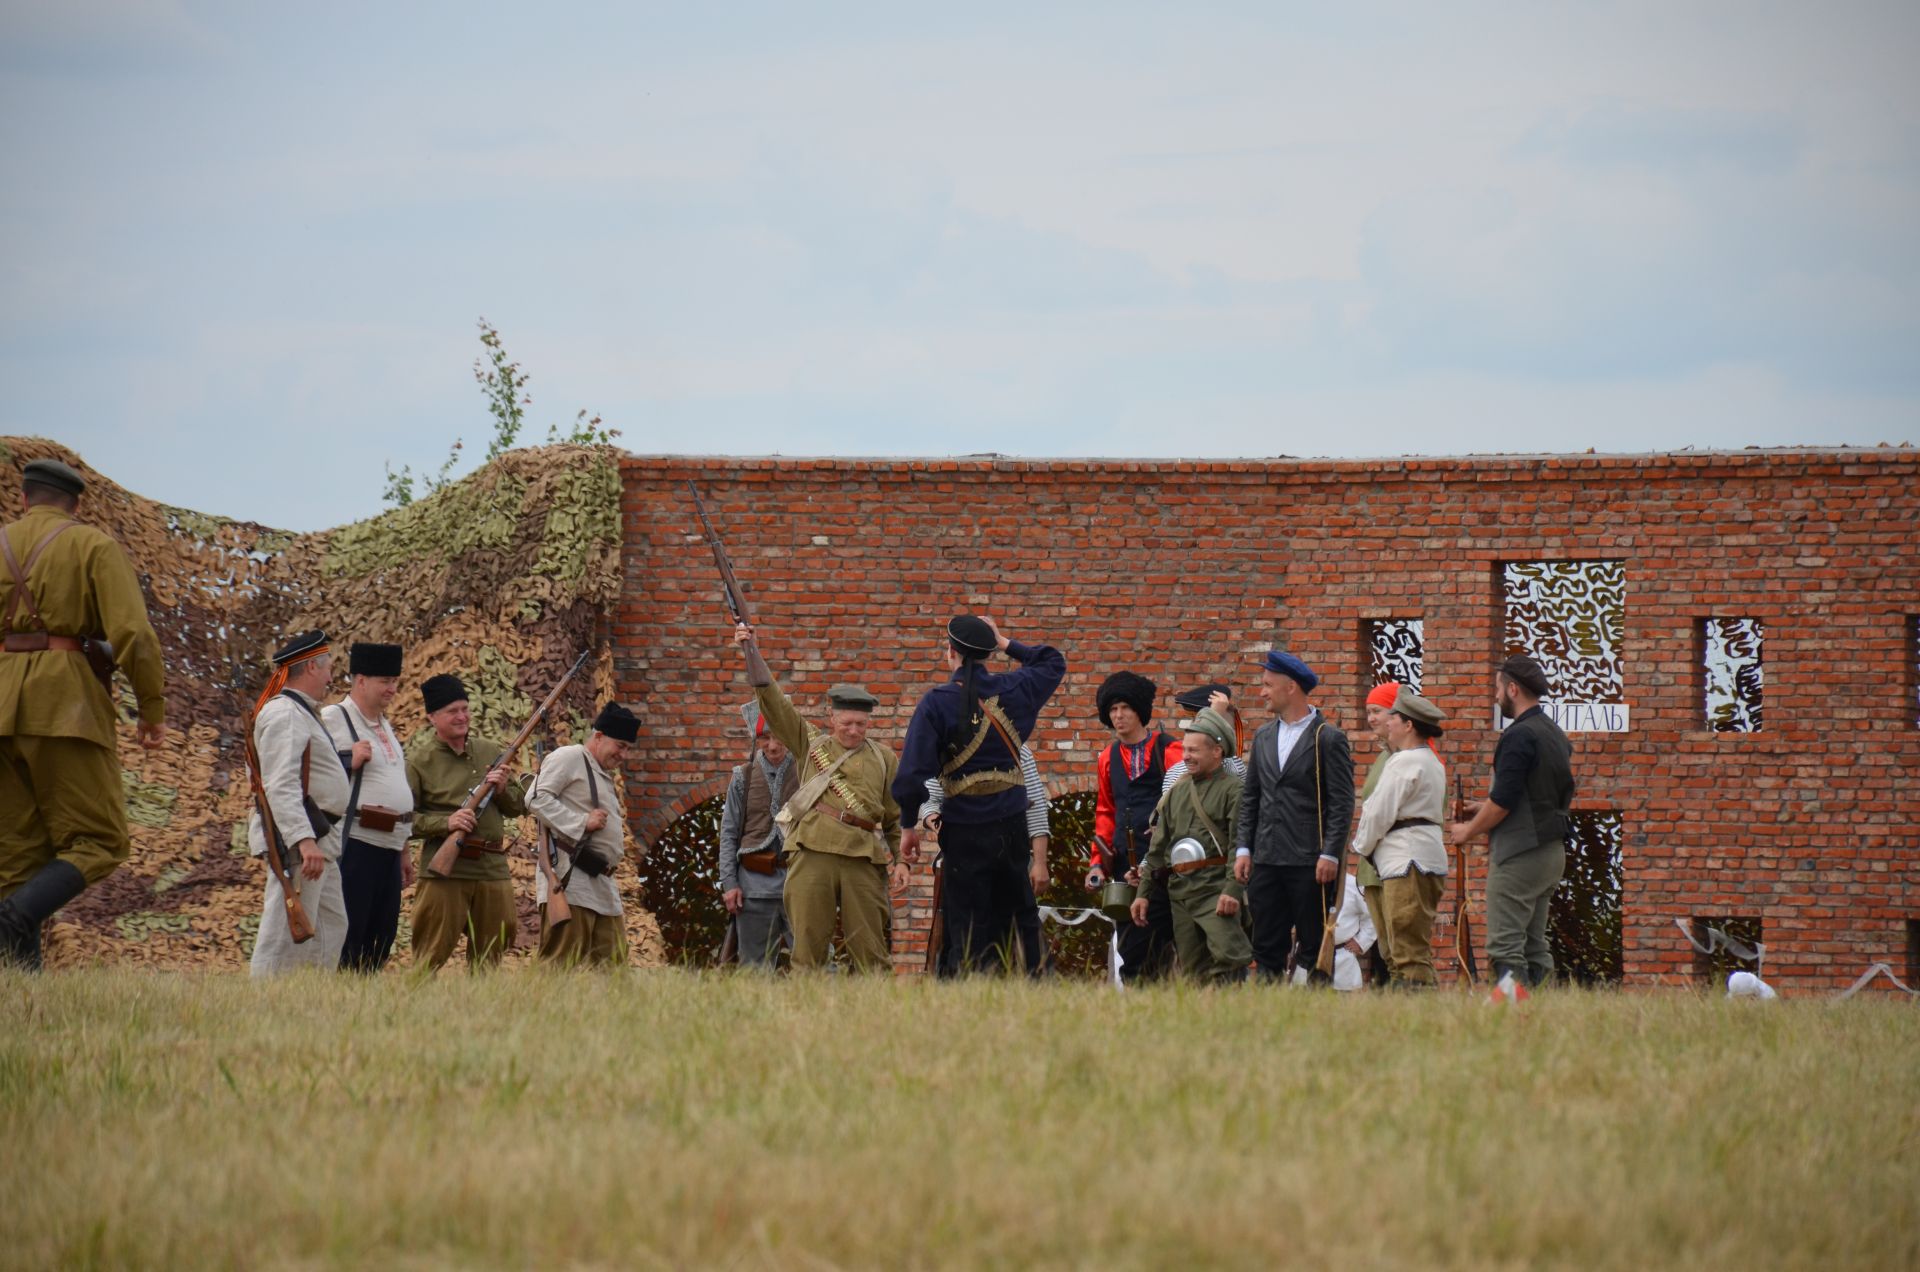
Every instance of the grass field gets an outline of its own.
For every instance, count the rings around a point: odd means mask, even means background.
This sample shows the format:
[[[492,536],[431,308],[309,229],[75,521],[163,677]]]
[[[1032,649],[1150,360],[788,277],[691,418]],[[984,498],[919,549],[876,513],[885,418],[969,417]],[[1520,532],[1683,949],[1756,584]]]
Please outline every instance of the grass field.
[[[90,972],[0,979],[0,1266],[46,1266],[1301,1267],[1913,1267],[1920,1263],[1920,1011],[1893,1001],[1734,1003],[1696,997],[1557,993],[1513,1012],[1458,995],[1341,998],[1292,990],[1114,992],[1090,985],[936,984],[801,978],[777,983],[670,971],[607,977],[526,970],[482,978],[294,978],[258,986],[239,976]]]

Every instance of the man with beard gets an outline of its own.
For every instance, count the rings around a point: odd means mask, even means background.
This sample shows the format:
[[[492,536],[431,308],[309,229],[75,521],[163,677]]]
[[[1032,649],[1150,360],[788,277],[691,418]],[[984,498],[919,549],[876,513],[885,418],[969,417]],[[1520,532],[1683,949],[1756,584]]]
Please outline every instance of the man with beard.
[[[1539,705],[1551,686],[1543,669],[1533,658],[1518,653],[1504,660],[1495,674],[1495,702],[1509,721],[1494,752],[1492,788],[1487,799],[1468,806],[1469,820],[1449,827],[1450,841],[1458,847],[1483,834],[1489,835],[1489,867],[1486,891],[1487,948],[1495,982],[1491,997],[1495,1003],[1523,1001],[1552,974],[1554,965],[1546,934],[1551,894],[1564,875],[1568,813],[1577,787],[1571,771],[1572,744],[1562,729]]]

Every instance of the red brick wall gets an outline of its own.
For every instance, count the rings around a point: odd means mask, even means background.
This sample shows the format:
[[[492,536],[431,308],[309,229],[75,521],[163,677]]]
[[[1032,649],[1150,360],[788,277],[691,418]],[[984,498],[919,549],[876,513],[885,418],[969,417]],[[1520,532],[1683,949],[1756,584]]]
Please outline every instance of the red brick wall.
[[[1769,980],[1807,989],[1839,984],[1876,959],[1903,965],[1906,920],[1919,916],[1920,733],[1913,716],[1910,615],[1920,612],[1920,452],[1882,449],[1616,457],[1501,458],[1347,462],[1221,462],[631,458],[624,463],[626,596],[615,617],[616,675],[649,720],[628,781],[636,830],[649,841],[681,812],[718,793],[741,748],[734,706],[749,696],[685,485],[697,481],[757,610],[765,655],[800,704],[818,703],[828,682],[858,678],[884,699],[874,734],[897,744],[918,693],[945,673],[935,647],[941,623],[959,609],[992,614],[1010,634],[1061,646],[1070,671],[1037,730],[1035,750],[1055,790],[1086,789],[1101,733],[1091,699],[1104,674],[1128,666],[1169,687],[1227,679],[1256,725],[1258,657],[1278,638],[1321,671],[1321,708],[1349,731],[1362,766],[1375,754],[1359,708],[1367,681],[1358,630],[1369,617],[1421,617],[1425,624],[1425,691],[1453,716],[1446,752],[1483,791],[1493,742],[1488,670],[1502,631],[1497,563],[1554,558],[1626,561],[1624,684],[1633,727],[1626,735],[1575,735],[1580,808],[1619,810],[1624,822],[1625,971],[1629,984],[1689,980],[1693,957],[1672,920],[1697,915],[1757,915],[1764,921]],[[1745,736],[1702,728],[1697,621],[1716,614],[1765,620],[1765,731]],[[917,894],[896,941],[899,962],[919,966],[926,898]]]

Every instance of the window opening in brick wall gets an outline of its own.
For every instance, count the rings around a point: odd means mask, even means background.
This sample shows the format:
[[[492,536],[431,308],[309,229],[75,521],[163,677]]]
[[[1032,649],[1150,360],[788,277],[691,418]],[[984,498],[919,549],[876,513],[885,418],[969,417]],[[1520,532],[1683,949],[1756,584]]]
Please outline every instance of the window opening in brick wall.
[[[1584,985],[1619,983],[1623,977],[1622,872],[1622,820],[1619,812],[1607,810],[1571,812],[1566,847],[1566,871],[1550,900],[1549,943],[1558,976]]]
[[[1738,970],[1761,974],[1763,926],[1761,918],[1749,916],[1714,917],[1696,915],[1692,921],[1694,945],[1694,975],[1708,989],[1724,989],[1729,976]]]
[[[1363,625],[1363,636],[1368,666],[1367,687],[1393,681],[1407,686],[1417,693],[1422,691],[1424,644],[1424,624],[1422,619],[1391,618],[1367,620]]]
[[[723,944],[728,916],[719,901],[718,844],[724,797],[717,796],[700,803],[670,824],[636,866],[646,906],[659,924],[669,963],[705,966]]]
[[[1501,657],[1525,653],[1539,661],[1550,679],[1549,699],[1557,703],[1624,703],[1621,657],[1624,636],[1625,562],[1615,560],[1507,562],[1500,566],[1503,617]]]
[[[1911,676],[1909,699],[1910,718],[1916,727],[1920,727],[1920,615],[1908,616],[1909,644],[1907,663]]]
[[[1762,726],[1763,671],[1762,662],[1763,623],[1759,619],[1714,617],[1701,621],[1701,663],[1703,676],[1704,716],[1708,728],[1716,732],[1759,732]]]

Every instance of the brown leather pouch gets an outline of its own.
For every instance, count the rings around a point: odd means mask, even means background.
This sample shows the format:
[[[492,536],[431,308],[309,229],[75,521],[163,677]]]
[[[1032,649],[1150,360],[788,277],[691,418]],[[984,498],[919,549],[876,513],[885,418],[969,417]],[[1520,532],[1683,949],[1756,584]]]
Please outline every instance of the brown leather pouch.
[[[777,873],[779,869],[778,854],[776,850],[768,850],[739,854],[738,863],[744,869],[757,874],[769,875]]]
[[[376,805],[359,805],[355,818],[357,824],[365,829],[377,832],[389,832],[395,829],[399,823],[401,815],[396,810]]]

